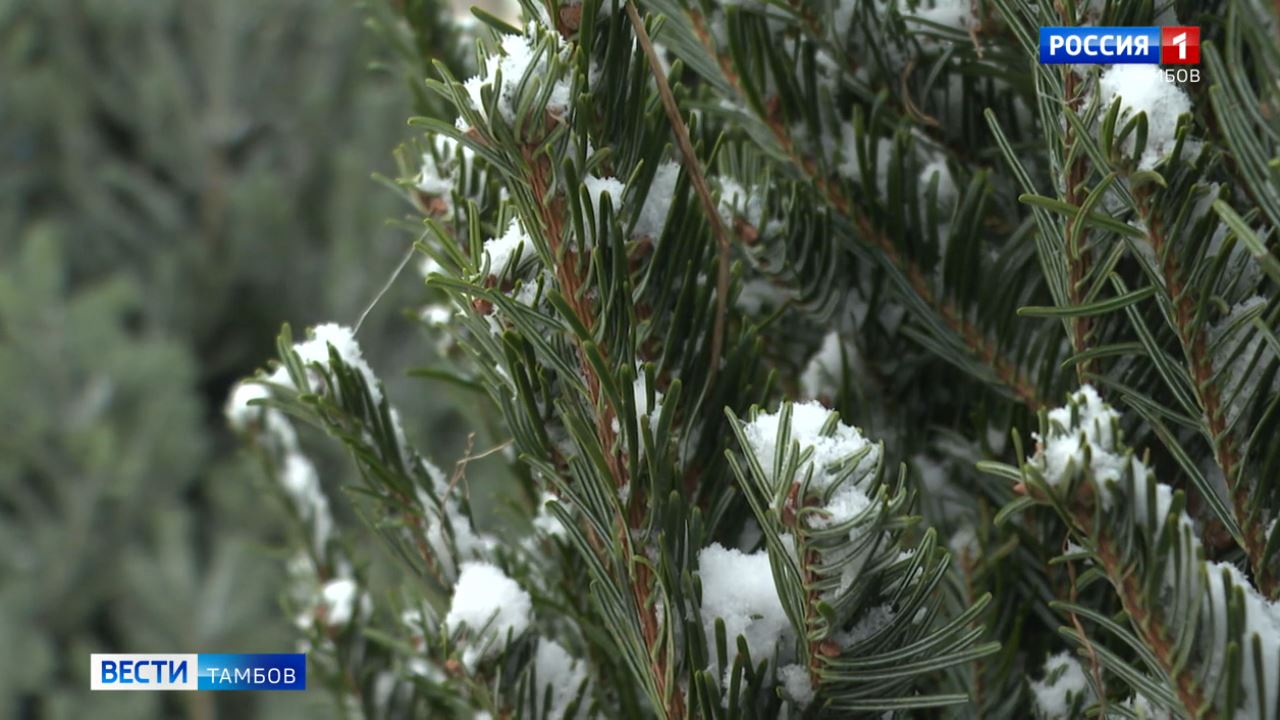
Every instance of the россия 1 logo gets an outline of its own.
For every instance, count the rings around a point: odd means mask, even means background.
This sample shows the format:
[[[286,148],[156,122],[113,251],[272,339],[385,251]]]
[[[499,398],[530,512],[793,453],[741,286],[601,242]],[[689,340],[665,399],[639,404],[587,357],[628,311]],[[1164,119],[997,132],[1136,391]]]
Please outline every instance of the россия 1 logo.
[[[1195,65],[1199,63],[1199,28],[1194,26],[1150,27],[1040,27],[1040,64],[1140,64]]]

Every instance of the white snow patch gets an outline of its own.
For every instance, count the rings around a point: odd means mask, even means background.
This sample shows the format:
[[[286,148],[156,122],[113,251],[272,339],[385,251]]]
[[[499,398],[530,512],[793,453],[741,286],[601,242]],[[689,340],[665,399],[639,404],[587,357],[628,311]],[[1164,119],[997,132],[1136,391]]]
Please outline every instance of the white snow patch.
[[[702,587],[701,615],[709,647],[715,647],[715,618],[723,619],[730,649],[734,646],[737,636],[745,637],[753,664],[766,659],[772,662],[782,640],[793,636],[793,631],[778,596],[768,555],[764,550],[749,554],[714,543],[699,552],[698,564]]]
[[[845,475],[844,467],[853,455],[863,452],[849,478],[843,481],[832,497],[825,514],[813,514],[808,521],[811,526],[826,527],[852,519],[871,503],[859,486],[877,466],[880,456],[880,448],[866,440],[856,428],[837,422],[829,435],[821,431],[833,413],[815,401],[792,404],[789,440],[799,444],[800,448],[814,448],[810,458],[799,466],[794,482],[800,482],[812,467],[811,490],[823,491]],[[760,413],[744,427],[744,434],[764,472],[772,475],[778,453],[777,442],[782,414],[781,410],[771,413]]]
[[[1085,693],[1091,694],[1083,667],[1076,659],[1066,652],[1049,657],[1044,664],[1045,678],[1040,681],[1032,681],[1031,687],[1035,701],[1045,720],[1065,720],[1071,716],[1072,704],[1077,697],[1089,697]]]
[[[886,194],[888,187],[889,166],[893,155],[893,143],[890,139],[881,137],[873,140],[874,148],[874,158],[865,158],[867,165],[874,164],[874,177],[864,177],[863,164],[863,144],[858,142],[852,122],[844,122],[841,128],[841,146],[843,153],[843,158],[836,168],[838,173],[844,177],[859,183],[867,190]]]
[[[1118,413],[1103,402],[1097,392],[1089,385],[1084,385],[1072,397],[1068,405],[1051,410],[1048,414],[1049,428],[1046,436],[1032,435],[1043,446],[1035,458],[1049,485],[1058,485],[1067,481],[1073,469],[1078,470],[1085,467],[1085,451],[1088,447],[1095,477],[1100,480],[1118,480],[1124,468],[1125,460],[1119,453],[1115,429],[1120,417]]]
[[[299,515],[311,528],[313,546],[317,553],[322,553],[332,532],[333,522],[327,499],[322,490],[315,467],[308,458],[299,452],[294,451],[288,453],[279,472],[279,481]]]
[[[778,674],[783,686],[786,696],[802,708],[807,706],[813,701],[815,693],[813,688],[808,670],[803,666],[796,664],[790,664],[781,668]]]
[[[663,162],[657,168],[632,232],[633,237],[648,237],[655,242],[660,238],[674,198],[679,174],[679,165],[673,162]]]
[[[346,626],[353,619],[357,604],[361,607],[362,616],[366,616],[371,609],[355,581],[349,578],[340,578],[329,581],[321,588],[316,608],[312,610],[311,617],[319,617],[328,627],[337,628]]]
[[[831,638],[842,648],[849,648],[873,636],[893,622],[896,617],[896,612],[890,604],[887,603],[871,607],[856,624],[848,630],[835,633]]]
[[[800,377],[801,397],[808,399],[834,398],[840,387],[844,376],[844,365],[846,361],[852,366],[855,355],[853,348],[842,340],[838,332],[832,331],[825,336],[820,347],[810,359]]]
[[[445,624],[454,630],[464,625],[480,635],[464,649],[463,664],[471,669],[495,648],[495,644],[505,644],[507,638],[521,635],[530,626],[532,605],[530,596],[519,585],[496,566],[486,562],[470,561],[462,564]]]
[[[544,638],[539,638],[534,663],[538,685],[551,688],[551,706],[546,718],[564,718],[570,703],[574,700],[587,677],[585,662],[571,656],[565,648],[555,641]],[[575,717],[585,717],[586,697]],[[538,696],[540,705],[545,691],[539,691]]]
[[[608,196],[615,217],[621,209],[624,187],[623,183],[616,178],[612,177],[603,178],[588,174],[582,181],[588,193],[595,219],[598,223],[602,215],[602,204],[604,196]]]
[[[939,217],[941,222],[945,222],[951,209],[959,197],[959,192],[954,178],[945,160],[941,159],[935,159],[925,164],[919,175],[919,188],[921,200],[924,201],[926,190],[936,175],[938,184],[936,192],[937,202],[940,210]]]
[[[719,181],[721,191],[719,197],[718,208],[723,222],[728,226],[733,227],[735,218],[739,217],[748,224],[758,229],[763,222],[764,208],[761,193],[753,189],[749,190],[745,188],[735,179],[725,176],[720,176]]]
[[[495,88],[497,95],[495,102],[498,112],[507,123],[514,123],[517,100],[516,93],[522,78],[528,70],[531,80],[536,79],[546,82],[550,70],[546,52],[535,61],[535,47],[532,39],[527,36],[536,32],[532,23],[523,35],[506,35],[501,42],[501,54],[486,58],[482,73],[465,81],[464,87],[473,106],[485,120],[489,120],[482,98],[482,87],[494,87],[501,73],[501,86]],[[554,116],[563,116],[571,104],[571,87],[567,79],[555,81],[545,109]]]
[[[295,450],[297,446],[296,434],[287,417],[280,411],[274,408],[250,404],[252,401],[270,398],[270,390],[258,380],[246,380],[237,384],[229,394],[224,410],[229,426],[237,432],[245,433],[257,428],[280,445],[287,452]]]
[[[1248,579],[1233,565],[1222,562],[1206,563],[1208,593],[1201,605],[1202,623],[1212,623],[1215,655],[1209,661],[1216,668],[1222,668],[1225,661],[1223,651],[1231,637],[1227,636],[1228,621],[1226,607],[1230,601],[1226,591],[1228,578],[1235,592],[1242,596],[1244,609],[1244,621],[1243,636],[1240,640],[1243,658],[1241,673],[1243,696],[1240,717],[1251,718],[1273,718],[1280,704],[1280,689],[1274,681],[1280,671],[1280,603],[1268,601],[1255,590]],[[1257,662],[1253,648],[1255,642],[1259,644],[1261,663]],[[1260,684],[1256,681],[1260,675],[1265,680]]]
[[[326,323],[311,328],[309,339],[294,344],[293,350],[304,365],[317,364],[326,368],[330,367],[330,346],[345,365],[363,376],[369,395],[375,406],[381,404],[382,392],[376,376],[364,358],[353,331],[350,327],[333,323]],[[287,371],[282,365],[267,379],[271,382],[284,385],[291,384]],[[324,388],[319,378],[311,377],[311,387],[297,389],[309,392],[319,392]]]
[[[533,256],[534,250],[532,239],[524,230],[518,218],[513,217],[503,235],[499,237],[486,240],[483,247],[483,253],[487,259],[490,275],[498,276],[504,274],[518,255],[522,260],[526,260]]]
[[[1160,159],[1169,153],[1174,145],[1178,118],[1191,110],[1190,99],[1180,87],[1164,80],[1163,71],[1156,65],[1122,64],[1112,66],[1102,74],[1099,84],[1103,106],[1108,107],[1118,97],[1121,101],[1121,114],[1118,125],[1140,112],[1146,112],[1148,131],[1146,146],[1139,160],[1139,169],[1152,169]],[[1134,149],[1135,139],[1132,133],[1124,145],[1129,152]]]
[[[546,508],[548,504],[556,499],[551,493],[543,492],[538,503],[538,510],[532,521],[535,530],[543,534],[553,537],[563,537],[567,531],[560,519]]]

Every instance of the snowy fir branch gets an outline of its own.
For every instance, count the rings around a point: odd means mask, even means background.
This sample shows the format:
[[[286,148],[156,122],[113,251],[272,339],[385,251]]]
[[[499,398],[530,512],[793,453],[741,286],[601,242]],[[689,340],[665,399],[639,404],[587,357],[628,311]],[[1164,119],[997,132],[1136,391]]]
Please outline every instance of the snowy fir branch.
[[[1113,590],[1121,621],[1099,607],[1060,601],[1053,606],[1065,615],[1080,616],[1096,635],[1063,633],[1081,646],[1078,653],[1108,670],[1107,681],[1131,692],[1124,717],[1140,705],[1149,713],[1177,709],[1177,715],[1189,717],[1274,717],[1280,708],[1280,634],[1276,633],[1280,604],[1267,600],[1234,564],[1208,561],[1185,507],[1185,494],[1157,481],[1153,469],[1123,443],[1120,415],[1104,403],[1093,388],[1085,385],[1065,406],[1042,414],[1036,452],[1018,471],[1021,492],[1034,503],[1050,506],[1061,516],[1078,545],[1070,545],[1060,560],[1089,568],[1077,578],[1082,591],[1094,580],[1106,581]],[[1087,673],[1075,671],[1075,680],[1052,680],[1051,685],[1075,682],[1078,698],[1115,696],[1119,688],[1086,686]],[[1045,714],[1065,717],[1063,687],[1036,691]],[[1111,635],[1124,650],[1119,652],[1096,636]],[[1069,658],[1060,662],[1080,664],[1079,658]]]
[[[310,572],[299,580],[299,625],[352,716],[711,718],[926,717],[1278,717],[1280,659],[1277,406],[1280,402],[1276,237],[1279,228],[1276,17],[1253,1],[1033,3],[1016,0],[524,1],[519,21],[479,12],[453,30],[475,41],[473,60],[441,36],[454,21],[427,2],[373,4],[371,27],[399,49],[417,100],[419,138],[399,151],[402,176],[390,184],[405,198],[425,286],[415,317],[432,343],[432,363],[413,372],[435,398],[455,391],[502,443],[486,463],[504,466],[492,498],[475,494],[466,455],[448,475],[413,447],[423,432],[398,410],[347,326],[319,325],[297,342],[285,328],[275,366],[239,386],[226,411],[276,482]],[[1037,63],[1036,27],[1059,25],[1201,25],[1205,40],[1202,85],[1178,86],[1152,66],[1048,66]],[[340,502],[304,455],[317,428],[351,455],[355,474]],[[379,594],[366,562],[368,528],[391,550],[404,582]]]

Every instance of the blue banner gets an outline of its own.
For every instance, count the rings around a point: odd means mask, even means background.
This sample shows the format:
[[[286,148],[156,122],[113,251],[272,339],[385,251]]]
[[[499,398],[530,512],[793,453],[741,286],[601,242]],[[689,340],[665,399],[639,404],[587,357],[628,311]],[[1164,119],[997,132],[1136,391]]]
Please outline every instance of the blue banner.
[[[1041,27],[1040,32],[1040,64],[1159,64],[1161,59],[1161,33],[1159,27]]]
[[[230,690],[286,690],[293,691],[306,689],[306,655],[299,653],[279,653],[275,654],[198,654],[198,689],[219,691]]]

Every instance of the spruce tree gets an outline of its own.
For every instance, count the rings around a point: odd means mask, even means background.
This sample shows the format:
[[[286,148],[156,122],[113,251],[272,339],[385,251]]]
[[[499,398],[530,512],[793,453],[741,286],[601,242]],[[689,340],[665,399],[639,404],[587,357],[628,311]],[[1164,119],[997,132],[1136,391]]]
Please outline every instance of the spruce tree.
[[[236,388],[227,412],[277,478],[297,530],[296,606],[314,663],[353,716],[538,718],[1009,717],[1280,717],[1280,575],[1277,323],[1275,235],[1280,226],[1280,47],[1274,10],[1254,1],[1031,3],[1023,0],[588,0],[523,2],[518,25],[476,11],[474,66],[420,52],[452,22],[421,2],[381,9],[377,28],[404,47],[410,72],[430,66],[417,143],[402,149],[403,179],[426,289],[417,318],[438,352],[420,369],[424,393],[465,392],[509,441],[469,452],[447,473],[422,456],[349,327],[332,324],[280,336],[278,363]],[[1199,25],[1204,59],[1199,83],[1170,81],[1156,66],[1049,66],[1038,63],[1039,26]],[[297,439],[300,424],[316,426],[349,449],[359,471],[343,496],[369,521],[363,528],[335,528],[329,496]],[[375,592],[351,538],[374,529],[401,560],[405,578],[394,592]],[[512,469],[491,499],[471,495],[468,465],[492,455]],[[477,523],[482,503],[503,505],[520,521]]]

